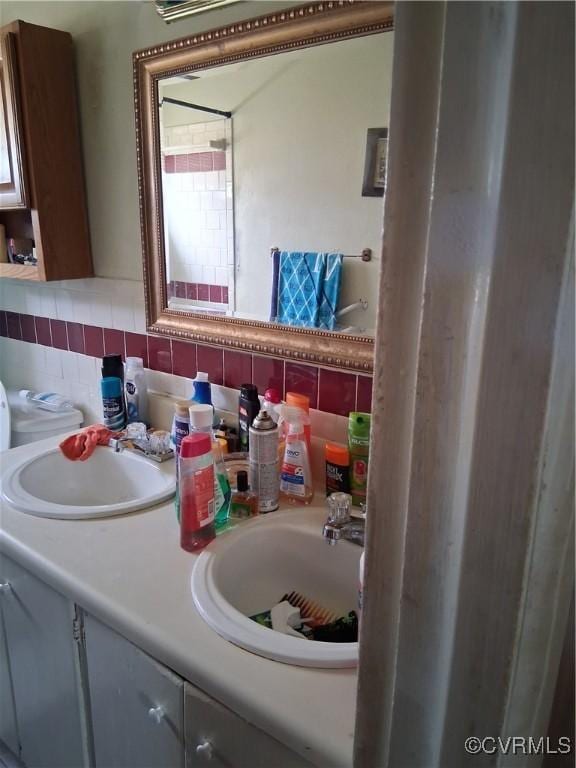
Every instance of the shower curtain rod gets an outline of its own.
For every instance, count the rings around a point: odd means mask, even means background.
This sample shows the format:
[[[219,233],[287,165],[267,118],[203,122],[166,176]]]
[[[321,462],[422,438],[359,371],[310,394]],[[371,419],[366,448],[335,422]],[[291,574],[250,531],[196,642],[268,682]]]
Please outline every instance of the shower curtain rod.
[[[232,113],[228,111],[223,111],[216,109],[202,106],[184,101],[167,97],[163,97],[159,106],[163,106],[164,102],[179,106],[180,106],[219,115],[229,119],[232,117]]]

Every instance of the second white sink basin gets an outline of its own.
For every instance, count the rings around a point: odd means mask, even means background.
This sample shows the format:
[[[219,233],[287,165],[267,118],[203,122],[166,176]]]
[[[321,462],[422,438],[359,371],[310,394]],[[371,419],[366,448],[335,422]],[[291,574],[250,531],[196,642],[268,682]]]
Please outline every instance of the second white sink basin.
[[[330,547],[322,537],[322,527],[326,517],[326,509],[301,508],[261,516],[221,535],[200,554],[193,569],[191,584],[195,605],[206,622],[225,639],[249,651],[281,662],[313,667],[352,667],[358,664],[358,643],[340,643],[318,642],[286,635],[260,625],[248,617],[272,608],[285,594],[295,591],[341,617],[357,609],[359,559],[363,549],[346,541]]]
[[[74,519],[113,516],[152,506],[171,497],[175,491],[174,461],[156,464],[127,450],[116,454],[110,448],[98,447],[90,458],[84,462],[67,460],[57,448],[48,450],[8,470],[2,478],[2,496],[20,511],[41,517]]]

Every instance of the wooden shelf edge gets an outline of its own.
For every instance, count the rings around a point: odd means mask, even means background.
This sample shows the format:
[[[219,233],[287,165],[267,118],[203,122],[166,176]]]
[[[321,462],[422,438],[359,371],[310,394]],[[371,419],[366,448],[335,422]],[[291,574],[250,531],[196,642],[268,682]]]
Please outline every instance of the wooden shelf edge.
[[[39,266],[13,264],[9,263],[0,263],[0,278],[15,278],[23,280],[41,280]]]

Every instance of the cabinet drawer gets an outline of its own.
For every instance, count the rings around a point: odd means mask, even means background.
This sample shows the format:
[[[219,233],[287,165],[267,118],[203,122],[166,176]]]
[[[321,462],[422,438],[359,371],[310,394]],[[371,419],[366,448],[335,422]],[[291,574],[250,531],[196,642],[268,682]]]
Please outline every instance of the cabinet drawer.
[[[311,764],[279,742],[206,695],[190,684],[185,682],[184,693],[185,739],[186,747],[186,768],[311,768]]]

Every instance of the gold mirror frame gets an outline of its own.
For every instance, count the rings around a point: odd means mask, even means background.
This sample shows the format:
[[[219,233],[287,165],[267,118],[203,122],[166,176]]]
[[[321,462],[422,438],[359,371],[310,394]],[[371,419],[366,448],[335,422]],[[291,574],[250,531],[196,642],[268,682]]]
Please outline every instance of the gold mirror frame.
[[[166,273],[165,266],[158,93],[158,79],[237,61],[393,30],[393,3],[370,0],[332,0],[297,7],[240,22],[224,27],[135,52],[133,56],[134,91],[139,192],[147,329],[151,333],[233,348],[245,351],[355,371],[372,372],[374,345],[373,339],[312,329],[294,328],[267,322],[207,316],[203,313],[177,311],[166,308]]]

